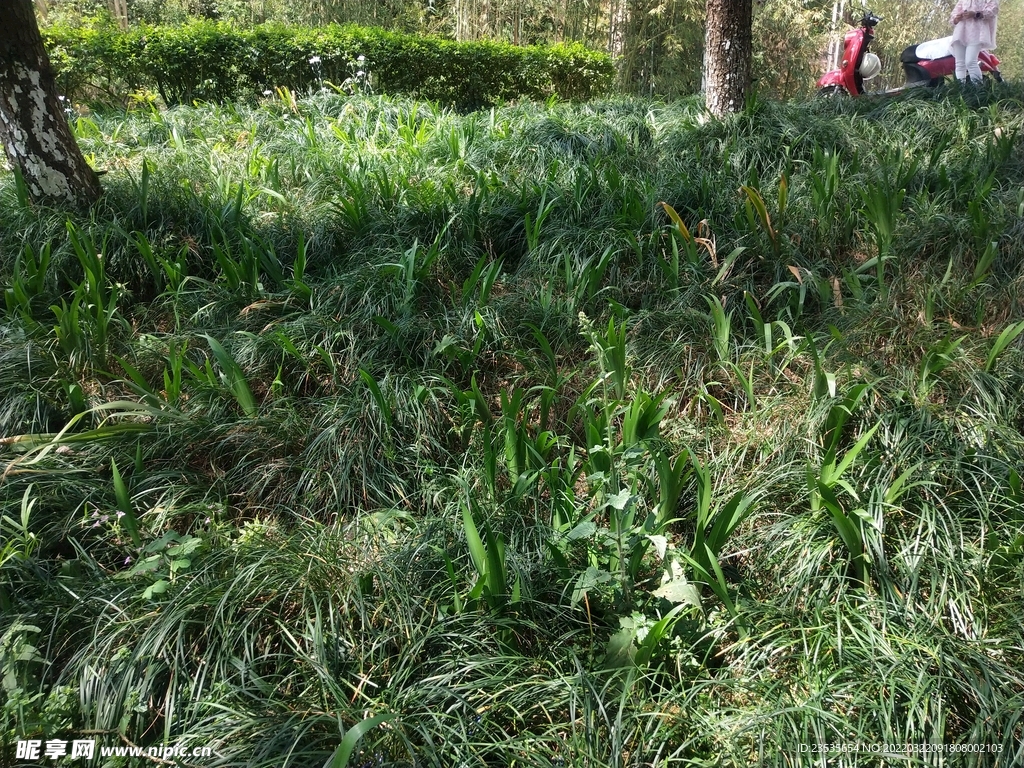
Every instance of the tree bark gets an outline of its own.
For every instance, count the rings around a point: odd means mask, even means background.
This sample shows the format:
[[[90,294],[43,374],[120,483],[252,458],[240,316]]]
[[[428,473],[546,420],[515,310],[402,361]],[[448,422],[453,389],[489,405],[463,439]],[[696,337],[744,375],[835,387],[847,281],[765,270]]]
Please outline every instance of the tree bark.
[[[42,43],[31,0],[3,0],[0,4],[0,138],[11,166],[20,170],[32,199],[59,204],[89,205],[101,196],[102,190],[97,175],[84,159],[68,124],[58,99],[52,67]]]
[[[111,14],[117,22],[119,27],[122,31],[127,31],[129,22],[129,17],[126,4],[126,0],[109,0],[109,9]]]
[[[609,4],[609,38],[608,45],[609,51],[620,70],[622,66],[621,59],[625,50],[626,37],[629,18],[627,0],[612,0]]]
[[[704,69],[705,101],[708,111],[718,117],[741,110],[751,85],[752,53],[752,0],[707,0]]]

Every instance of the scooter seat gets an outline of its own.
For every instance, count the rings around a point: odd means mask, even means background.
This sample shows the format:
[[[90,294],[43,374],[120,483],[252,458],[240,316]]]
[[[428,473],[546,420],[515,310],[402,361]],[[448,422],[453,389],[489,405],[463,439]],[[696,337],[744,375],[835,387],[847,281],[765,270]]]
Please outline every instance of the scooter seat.
[[[942,38],[928,41],[916,45],[916,52],[917,60],[931,60],[940,59],[952,55],[951,42],[952,44],[952,36]],[[908,59],[901,57],[904,62]]]
[[[909,46],[901,53],[900,59],[902,63],[910,64],[918,62],[920,60],[917,54],[917,44]]]

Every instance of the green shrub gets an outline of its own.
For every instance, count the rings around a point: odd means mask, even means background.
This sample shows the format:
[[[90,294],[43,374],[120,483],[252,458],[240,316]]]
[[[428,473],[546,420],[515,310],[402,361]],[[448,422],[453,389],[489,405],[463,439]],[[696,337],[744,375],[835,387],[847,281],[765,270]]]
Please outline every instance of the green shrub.
[[[490,41],[459,43],[438,38],[402,34],[351,25],[305,28],[265,25],[244,29],[198,20],[182,26],[145,27],[123,32],[112,29],[52,27],[43,32],[62,88],[73,101],[88,97],[126,102],[133,92],[143,88],[157,91],[168,105],[251,97],[281,86],[302,92],[329,83],[339,85],[352,76],[354,63],[372,73],[372,85],[378,92],[409,95],[469,110],[518,99],[542,99],[555,94],[562,99],[585,100],[607,91],[615,74],[610,57],[577,44],[521,47]]]
[[[236,62],[246,53],[244,41],[228,27],[209,22],[197,22],[184,26],[159,27],[128,34],[128,38],[141,38],[139,64],[144,80],[154,83],[166,103],[190,103],[195,99],[207,101],[223,101],[236,96],[238,67]]]

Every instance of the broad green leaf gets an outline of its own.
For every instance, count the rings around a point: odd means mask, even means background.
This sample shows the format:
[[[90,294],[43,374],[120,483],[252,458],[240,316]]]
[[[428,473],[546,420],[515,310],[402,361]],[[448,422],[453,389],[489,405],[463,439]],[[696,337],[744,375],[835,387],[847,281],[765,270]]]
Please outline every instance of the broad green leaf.
[[[818,488],[825,506],[832,517],[840,537],[854,558],[860,558],[864,551],[864,544],[860,528],[850,515],[846,514],[831,488],[823,483],[819,483]]]
[[[179,543],[173,546],[167,547],[167,553],[171,556],[185,556],[190,554],[197,550],[203,543],[203,539],[197,537],[187,536],[180,539]]]
[[[362,720],[347,731],[337,749],[324,765],[324,768],[347,768],[352,754],[357,744],[367,732],[381,724],[394,719],[396,715],[392,713],[378,715]]]
[[[156,595],[163,594],[167,589],[170,583],[164,579],[160,579],[144,590],[143,597],[147,599],[151,599]]]
[[[1006,327],[996,339],[987,357],[985,367],[985,372],[991,372],[994,368],[999,358],[1010,344],[1019,336],[1024,332],[1024,320]]]
[[[130,499],[126,484],[124,482],[114,459],[111,457],[111,468],[118,510],[124,514],[121,520],[124,524],[135,546],[140,548],[141,542],[136,517]]]
[[[623,511],[633,498],[633,496],[628,489],[624,489],[609,497],[607,501],[607,505],[619,511]]]
[[[486,573],[487,584],[491,597],[505,596],[507,592],[507,580],[504,543],[499,534],[495,533],[491,525],[485,525],[485,537],[487,564]]]
[[[371,393],[376,403],[381,414],[389,426],[393,423],[393,412],[390,405],[384,396],[377,382],[372,375],[368,373],[365,369],[360,368],[359,373],[360,377]]]
[[[659,204],[665,211],[679,232],[686,241],[693,242],[693,237],[681,218],[673,207],[662,200]]]
[[[767,233],[772,244],[773,249],[778,253],[779,247],[777,231],[773,228],[769,214],[765,203],[760,193],[756,188],[744,185],[739,188],[745,193],[750,204],[756,212],[761,225]]]
[[[138,561],[128,572],[128,576],[139,575],[152,572],[161,566],[161,555],[152,555],[144,559]]]
[[[622,669],[632,665],[635,652],[634,642],[636,635],[636,629],[631,619],[623,616],[620,620],[620,629],[611,635],[607,644],[603,666],[607,669]]]
[[[653,596],[665,599],[672,603],[689,605],[698,608],[702,608],[699,591],[695,585],[684,577],[683,575],[664,584],[652,592]]]
[[[591,521],[583,521],[566,534],[566,540],[573,541],[592,537],[597,530],[597,525]]]
[[[671,629],[677,619],[677,615],[685,606],[679,603],[648,629],[647,633],[639,644],[634,655],[634,664],[639,668],[643,668],[648,665],[657,647]]]
[[[466,537],[471,558],[478,575],[482,577],[486,576],[487,570],[487,556],[470,508],[465,503],[462,507],[462,512]]]
[[[663,560],[665,558],[668,548],[668,538],[663,535],[649,535],[645,536],[654,546],[659,559]]]
[[[855,460],[882,424],[878,422],[866,432],[848,452],[836,467],[833,473],[832,482],[834,482],[840,478]]]
[[[712,552],[719,554],[724,546],[726,541],[738,525],[753,511],[755,499],[744,491],[737,491],[729,500],[724,507],[715,514],[711,530],[707,535],[707,545]]]
[[[700,553],[700,557],[707,561],[709,567],[707,567],[691,554],[684,552],[680,553],[693,569],[693,574],[697,580],[703,580],[723,604],[731,616],[736,617],[738,613],[729,593],[727,585],[716,556],[704,544]]]
[[[245,415],[252,418],[258,414],[258,406],[245,378],[244,373],[236,361],[215,338],[206,334],[202,334],[207,340],[216,359],[221,368],[229,388]]]
[[[902,495],[906,490],[922,483],[916,483],[906,486],[907,479],[922,466],[923,462],[918,462],[907,469],[886,488],[884,496],[885,503],[890,504],[894,504]]]

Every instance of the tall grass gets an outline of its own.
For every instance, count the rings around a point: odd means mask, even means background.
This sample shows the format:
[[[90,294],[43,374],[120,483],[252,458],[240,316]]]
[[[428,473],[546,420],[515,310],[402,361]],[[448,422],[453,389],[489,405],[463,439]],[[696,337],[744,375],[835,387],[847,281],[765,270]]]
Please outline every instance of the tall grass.
[[[26,204],[10,175],[0,179],[0,271],[5,289],[0,335],[0,651],[4,741],[90,733],[106,744],[211,744],[219,766],[605,766],[1018,765],[1023,759],[1024,383],[1022,96],[1019,84],[980,93],[911,94],[885,101],[757,103],[728,121],[706,122],[696,102],[617,101],[509,106],[464,116],[418,102],[363,96],[270,97],[259,107],[211,106],[90,115],[76,124],[80,143],[105,174],[106,196],[90,215],[75,218]],[[853,743],[901,745],[898,755],[842,752]],[[914,744],[989,750],[941,757]]]

